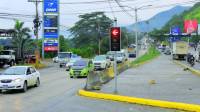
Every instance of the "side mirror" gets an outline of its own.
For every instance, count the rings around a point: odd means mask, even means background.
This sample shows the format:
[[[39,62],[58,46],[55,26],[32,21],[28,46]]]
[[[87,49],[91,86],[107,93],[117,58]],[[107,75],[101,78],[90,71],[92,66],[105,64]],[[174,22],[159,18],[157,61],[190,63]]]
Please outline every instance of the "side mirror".
[[[30,75],[31,73],[32,72],[27,72],[27,75]]]

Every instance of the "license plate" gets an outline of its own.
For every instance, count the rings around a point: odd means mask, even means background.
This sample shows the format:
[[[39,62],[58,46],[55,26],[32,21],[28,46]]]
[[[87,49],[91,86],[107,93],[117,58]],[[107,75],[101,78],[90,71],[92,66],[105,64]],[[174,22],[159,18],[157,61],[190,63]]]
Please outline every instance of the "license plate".
[[[75,74],[79,74],[79,72],[75,72]]]
[[[3,85],[4,90],[5,89],[8,88],[8,85]]]

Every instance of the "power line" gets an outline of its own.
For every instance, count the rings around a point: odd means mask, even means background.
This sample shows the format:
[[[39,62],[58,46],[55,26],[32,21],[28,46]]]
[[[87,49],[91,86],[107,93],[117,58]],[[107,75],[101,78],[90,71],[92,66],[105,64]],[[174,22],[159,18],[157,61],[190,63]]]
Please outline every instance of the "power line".
[[[126,10],[119,2],[120,1],[116,0],[115,1],[125,14],[129,15],[131,17],[135,17],[132,15],[128,12]]]
[[[78,2],[62,2],[59,4],[64,4],[75,5],[86,4],[89,5],[87,4],[92,4],[103,3],[104,5],[105,1],[106,0],[100,0],[98,1],[92,1]],[[121,0],[121,2],[132,2],[137,0]],[[115,0],[108,0],[111,2],[115,2]]]
[[[110,0],[107,0],[112,13],[113,17],[113,19],[116,19],[115,12],[114,14],[113,7],[111,5]]]

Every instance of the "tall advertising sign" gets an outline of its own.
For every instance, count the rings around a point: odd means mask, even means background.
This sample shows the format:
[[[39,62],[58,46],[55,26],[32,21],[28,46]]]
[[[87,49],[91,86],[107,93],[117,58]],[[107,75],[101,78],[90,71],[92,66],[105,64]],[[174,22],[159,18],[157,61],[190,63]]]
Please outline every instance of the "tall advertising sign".
[[[44,39],[43,44],[43,52],[54,52],[59,51],[59,27],[58,29],[59,25],[59,0],[44,0],[43,5],[43,35]]]
[[[181,31],[180,27],[176,26],[172,27],[170,29],[170,38],[169,38],[171,42],[173,42],[180,41],[181,37],[180,39]]]
[[[184,31],[185,33],[190,34],[197,31],[198,27],[198,21],[196,20],[185,20],[184,23]]]

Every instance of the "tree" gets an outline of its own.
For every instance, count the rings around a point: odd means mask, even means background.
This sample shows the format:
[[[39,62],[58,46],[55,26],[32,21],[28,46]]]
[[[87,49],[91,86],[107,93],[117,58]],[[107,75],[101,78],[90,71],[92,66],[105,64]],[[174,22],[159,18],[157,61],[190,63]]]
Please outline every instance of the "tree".
[[[74,42],[74,47],[79,48],[85,47],[89,45],[89,46],[98,45],[99,39],[104,40],[104,38],[109,36],[109,28],[112,26],[113,22],[110,18],[109,18],[102,12],[95,12],[91,13],[82,15],[79,16],[80,20],[77,22],[75,24],[70,30],[70,33],[71,31],[73,37],[72,41]],[[109,44],[109,41],[106,43]],[[99,49],[95,49],[96,51]],[[95,46],[93,49],[96,48]]]
[[[12,39],[13,46],[17,48],[17,53],[18,57],[21,57],[19,58],[24,59],[24,51],[27,47],[28,45],[29,47],[28,42],[30,42],[30,37],[29,32],[30,34],[30,29],[27,27],[22,27],[24,26],[24,22],[16,21],[14,28],[15,32],[14,30],[14,37]]]
[[[67,39],[66,40],[62,34],[59,38],[59,44],[60,52],[65,52],[69,50],[69,46],[67,45],[69,45],[69,41]]]

